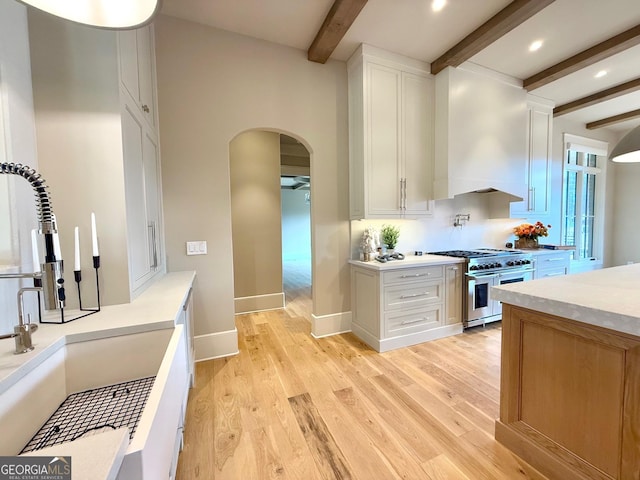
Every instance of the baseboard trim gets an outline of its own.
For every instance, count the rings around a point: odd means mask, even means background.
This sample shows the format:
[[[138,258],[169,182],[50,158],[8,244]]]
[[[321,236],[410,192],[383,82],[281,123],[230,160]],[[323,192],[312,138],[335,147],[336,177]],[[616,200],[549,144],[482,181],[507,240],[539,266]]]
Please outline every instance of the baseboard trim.
[[[378,352],[382,353],[387,351],[410,346],[433,340],[442,338],[462,333],[463,329],[462,324],[449,325],[435,328],[421,332],[385,339],[380,339],[356,324],[352,324],[352,330],[354,334]]]
[[[260,295],[243,297],[238,297],[234,299],[235,313],[236,315],[276,309],[284,308],[285,304],[285,299],[284,292],[279,292],[277,293]]]
[[[238,330],[235,328],[232,330],[197,336],[194,337],[194,342],[196,362],[204,361],[219,358],[235,355],[239,353],[238,346]]]
[[[351,311],[319,316],[312,314],[312,320],[311,335],[315,338],[320,338],[348,332],[351,332],[351,324],[352,314]]]

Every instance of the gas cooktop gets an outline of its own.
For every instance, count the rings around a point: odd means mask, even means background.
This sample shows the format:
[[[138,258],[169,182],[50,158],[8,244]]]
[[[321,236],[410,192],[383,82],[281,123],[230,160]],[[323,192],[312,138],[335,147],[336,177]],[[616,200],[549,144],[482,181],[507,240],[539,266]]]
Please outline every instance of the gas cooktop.
[[[507,250],[483,248],[472,250],[456,250],[432,252],[429,252],[429,254],[455,257],[460,258],[469,258],[467,259],[476,258],[502,256],[523,254],[523,252],[515,250]]]

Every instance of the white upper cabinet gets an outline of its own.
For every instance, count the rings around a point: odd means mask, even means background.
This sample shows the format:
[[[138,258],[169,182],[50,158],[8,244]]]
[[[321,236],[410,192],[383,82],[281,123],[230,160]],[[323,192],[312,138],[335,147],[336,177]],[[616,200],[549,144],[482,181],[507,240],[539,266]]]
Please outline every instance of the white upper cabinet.
[[[527,154],[526,177],[528,189],[527,194],[522,202],[511,203],[511,217],[522,217],[546,215],[550,214],[550,181],[552,158],[552,153],[553,103],[530,95],[527,98],[527,148]]]
[[[348,61],[349,85],[350,164],[350,203],[352,219],[373,218],[414,218],[431,214],[433,170],[433,80],[427,64],[386,52],[363,44]]]
[[[135,30],[124,30],[118,32],[118,43],[120,66],[120,77],[124,92],[130,97],[144,114],[144,119],[154,128],[156,124],[155,68],[154,53],[154,36],[152,26],[149,25]]]

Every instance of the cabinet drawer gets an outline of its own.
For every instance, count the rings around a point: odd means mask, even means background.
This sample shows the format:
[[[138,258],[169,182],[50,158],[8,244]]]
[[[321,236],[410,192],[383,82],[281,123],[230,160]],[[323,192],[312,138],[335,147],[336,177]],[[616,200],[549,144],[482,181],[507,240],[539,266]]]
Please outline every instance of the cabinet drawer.
[[[384,311],[411,308],[426,304],[441,303],[443,300],[443,281],[437,281],[429,282],[424,281],[403,285],[403,284],[385,287],[383,295],[384,301]]]
[[[435,266],[414,268],[410,268],[386,272],[383,273],[383,281],[384,285],[410,282],[422,280],[426,280],[439,279],[443,277],[443,266],[441,265]]]
[[[442,310],[440,305],[435,305],[430,307],[413,309],[406,311],[393,312],[385,315],[384,327],[384,333],[385,337],[391,337],[404,335],[414,333],[431,329],[442,325]]]
[[[547,267],[536,271],[536,279],[538,279],[556,276],[567,275],[567,269],[564,265],[560,265],[552,268]]]
[[[536,259],[536,267],[541,269],[552,268],[559,266],[568,266],[570,261],[570,254],[564,253],[557,254],[539,255]]]

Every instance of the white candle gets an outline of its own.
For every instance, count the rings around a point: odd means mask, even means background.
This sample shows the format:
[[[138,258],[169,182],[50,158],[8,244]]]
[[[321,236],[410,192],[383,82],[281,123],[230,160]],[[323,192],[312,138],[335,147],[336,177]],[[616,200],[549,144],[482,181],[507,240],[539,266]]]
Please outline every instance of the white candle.
[[[37,273],[41,271],[41,267],[39,255],[38,243],[37,234],[37,230],[33,229],[31,232],[32,245],[32,249],[33,267],[34,273]]]
[[[79,228],[77,225],[74,230],[74,242],[75,240],[74,247],[74,271],[80,271],[80,253],[79,232]]]
[[[98,243],[95,215],[92,211],[91,216],[91,223],[92,245],[92,255],[95,257],[99,256]]]

